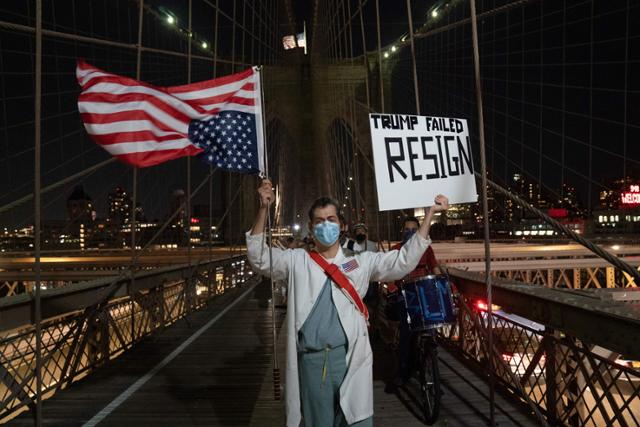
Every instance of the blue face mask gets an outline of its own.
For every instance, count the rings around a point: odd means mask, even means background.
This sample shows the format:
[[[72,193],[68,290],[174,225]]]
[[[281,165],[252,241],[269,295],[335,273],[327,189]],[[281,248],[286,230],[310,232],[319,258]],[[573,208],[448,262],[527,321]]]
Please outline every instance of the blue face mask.
[[[340,234],[340,228],[339,224],[333,222],[325,221],[315,225],[314,228],[314,234],[319,243],[323,245],[328,247],[333,245],[338,239]]]
[[[402,240],[404,245],[416,232],[418,230],[413,229],[412,230],[408,230],[404,231]]]

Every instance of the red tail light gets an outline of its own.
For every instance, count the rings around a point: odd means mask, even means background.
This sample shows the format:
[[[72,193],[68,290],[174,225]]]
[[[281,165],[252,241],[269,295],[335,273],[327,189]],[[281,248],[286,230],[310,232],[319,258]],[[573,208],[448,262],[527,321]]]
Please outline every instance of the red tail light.
[[[475,302],[475,305],[476,309],[480,311],[488,311],[488,305],[485,301],[479,300]]]

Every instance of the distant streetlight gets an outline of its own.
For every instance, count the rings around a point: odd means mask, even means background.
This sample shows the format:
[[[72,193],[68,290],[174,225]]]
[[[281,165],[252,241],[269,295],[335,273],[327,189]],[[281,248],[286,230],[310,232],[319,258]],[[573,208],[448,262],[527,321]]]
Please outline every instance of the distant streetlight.
[[[300,230],[300,225],[298,224],[294,224],[293,228],[296,232]]]
[[[167,22],[172,25],[176,23],[176,19],[172,15],[168,15],[167,18]]]
[[[435,18],[438,16],[438,12],[439,11],[436,10],[432,11],[431,15],[434,19]]]
[[[397,48],[396,46],[392,46],[391,49],[392,52],[396,52]]]
[[[203,49],[207,49],[208,47],[208,43],[205,41],[204,40],[201,44],[201,45]]]
[[[385,57],[383,58],[388,58],[389,57],[389,53],[387,52],[385,52],[383,56]]]

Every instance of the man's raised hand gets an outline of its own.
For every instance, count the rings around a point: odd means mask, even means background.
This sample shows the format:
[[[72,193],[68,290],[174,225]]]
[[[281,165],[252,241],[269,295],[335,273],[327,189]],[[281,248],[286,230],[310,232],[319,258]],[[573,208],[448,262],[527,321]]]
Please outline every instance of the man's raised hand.
[[[268,208],[270,204],[275,201],[275,193],[274,193],[271,181],[268,179],[264,179],[261,183],[257,190],[259,195],[261,208]]]
[[[433,213],[444,211],[449,209],[449,202],[447,197],[441,194],[440,194],[436,196],[434,202],[436,203],[430,208]]]

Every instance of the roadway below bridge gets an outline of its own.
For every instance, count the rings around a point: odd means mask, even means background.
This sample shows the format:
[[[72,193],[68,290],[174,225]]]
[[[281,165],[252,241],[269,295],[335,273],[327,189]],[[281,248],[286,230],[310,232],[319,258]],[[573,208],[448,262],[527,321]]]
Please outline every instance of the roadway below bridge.
[[[44,254],[41,261],[42,272],[40,277],[44,281],[57,281],[74,282],[117,274],[121,269],[130,267],[132,263],[131,250],[109,250],[111,251],[53,252]],[[522,268],[535,268],[539,265],[547,265],[545,260],[553,260],[555,268],[562,266],[564,260],[570,259],[572,266],[577,263],[594,267],[608,264],[580,245],[576,244],[536,244],[521,242],[513,243],[495,243],[491,244],[492,260],[492,270],[504,270]],[[151,269],[159,267],[224,259],[231,256],[244,253],[245,248],[241,246],[192,249],[190,253],[185,249],[155,250],[146,252],[136,260],[136,267],[143,269]],[[438,261],[448,266],[475,271],[484,271],[484,243],[459,242],[437,242],[433,246]],[[34,258],[28,254],[13,254],[9,253],[0,258],[0,281],[35,281]],[[640,245],[607,244],[601,246],[606,250],[623,258],[636,267],[640,262]]]
[[[270,296],[268,281],[252,287],[237,288],[215,299],[203,310],[190,314],[156,335],[148,338],[129,351],[59,392],[43,403],[44,425],[78,426],[83,425],[139,425],[168,426],[185,425],[278,427],[284,425],[284,403],[273,399],[272,367],[274,354],[272,340]],[[489,418],[488,388],[483,380],[446,351],[440,349],[439,360],[444,392],[439,426],[486,426]],[[412,427],[424,425],[415,404],[416,384],[411,383],[394,394],[385,394],[385,384],[393,374],[393,353],[376,337],[373,341],[374,355],[374,377],[375,425]],[[503,426],[532,426],[536,424],[501,396],[497,396],[496,419]],[[284,372],[284,310],[277,308],[275,320],[279,339],[276,347],[282,372]],[[33,424],[31,413],[23,413],[11,421],[11,425],[24,426]]]
[[[43,255],[41,259],[41,281],[59,281],[74,282],[102,277],[112,276],[132,266],[131,252],[123,250],[103,252],[96,251],[51,253]],[[150,269],[168,266],[192,264],[226,259],[245,252],[244,247],[235,247],[218,247],[210,249],[194,249],[189,253],[186,249],[149,251],[140,256],[135,263],[137,269]],[[30,254],[7,254],[0,259],[0,281],[20,280],[31,281],[35,280],[34,259]]]

